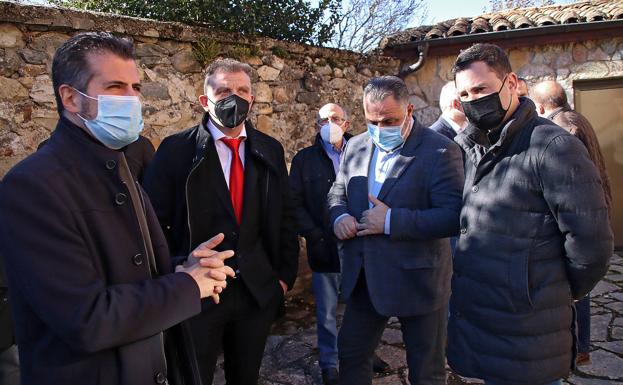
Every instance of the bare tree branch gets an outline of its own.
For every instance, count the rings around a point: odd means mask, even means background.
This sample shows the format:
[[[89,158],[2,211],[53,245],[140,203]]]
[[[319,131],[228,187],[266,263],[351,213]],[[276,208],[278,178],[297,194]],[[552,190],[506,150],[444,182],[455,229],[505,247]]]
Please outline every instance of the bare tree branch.
[[[413,20],[421,23],[425,16],[427,11],[425,0],[398,0],[394,1],[374,0],[345,0],[342,6],[341,20],[336,27],[335,34],[332,40],[332,45],[339,48],[362,52],[368,51],[376,47],[381,39],[390,34],[406,28]]]

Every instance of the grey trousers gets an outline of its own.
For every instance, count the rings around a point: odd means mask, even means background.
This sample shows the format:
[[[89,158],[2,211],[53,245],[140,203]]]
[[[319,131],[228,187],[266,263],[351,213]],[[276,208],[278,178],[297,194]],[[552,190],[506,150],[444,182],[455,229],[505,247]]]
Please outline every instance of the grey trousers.
[[[339,385],[371,385],[373,374],[372,365],[374,351],[380,340],[389,317],[377,313],[370,300],[365,279],[362,273],[354,290],[348,301],[342,325],[338,337],[339,371]],[[409,371],[408,379],[411,385],[446,385],[445,362],[446,331],[447,319],[447,305],[442,308],[430,313],[412,317],[398,317],[401,324],[403,340],[406,346]]]

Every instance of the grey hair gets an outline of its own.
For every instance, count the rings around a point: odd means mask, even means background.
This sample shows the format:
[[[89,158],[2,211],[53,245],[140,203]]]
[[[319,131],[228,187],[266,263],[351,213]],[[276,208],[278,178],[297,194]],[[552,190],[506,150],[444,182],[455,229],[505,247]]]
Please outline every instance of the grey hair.
[[[253,77],[253,70],[251,66],[246,63],[241,62],[230,58],[225,58],[223,59],[218,59],[213,62],[207,67],[206,72],[206,76],[204,82],[204,93],[207,94],[207,90],[209,82],[210,77],[217,73],[233,73],[242,72],[246,73],[251,80]]]
[[[453,81],[450,81],[443,86],[440,93],[439,102],[439,106],[442,111],[445,111],[451,107],[454,100],[459,100],[457,93],[456,87]]]
[[[402,79],[394,76],[382,76],[371,79],[364,88],[363,96],[364,100],[368,99],[373,102],[383,101],[387,96],[393,96],[396,101],[401,104],[407,104],[409,101],[409,94],[407,86]]]
[[[320,110],[329,104],[333,104],[337,106],[343,111],[344,116],[343,120],[348,121],[349,117],[349,113],[346,108],[336,103],[328,103],[324,105],[316,112],[316,122],[319,123],[321,119],[320,114]]]

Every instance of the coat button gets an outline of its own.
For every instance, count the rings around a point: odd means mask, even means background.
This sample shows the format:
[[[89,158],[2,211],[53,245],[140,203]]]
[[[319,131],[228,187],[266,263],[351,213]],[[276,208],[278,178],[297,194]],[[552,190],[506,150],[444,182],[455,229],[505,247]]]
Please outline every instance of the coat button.
[[[127,195],[123,193],[117,193],[115,196],[115,203],[118,205],[122,205],[126,202],[127,198]]]
[[[467,233],[467,229],[465,228],[461,228],[460,231],[461,234],[465,234]]]
[[[231,234],[231,236],[233,239],[237,239],[238,235],[237,232],[233,231]]]
[[[154,378],[156,384],[165,384],[167,380],[165,375],[161,372],[157,372]]]
[[[479,187],[476,185],[474,186],[473,186],[471,190],[475,193],[479,191]]]
[[[106,168],[109,170],[113,170],[116,166],[116,161],[114,160],[107,160],[106,163]]]
[[[143,264],[143,257],[141,253],[134,255],[132,258],[132,262],[137,266],[139,266]]]

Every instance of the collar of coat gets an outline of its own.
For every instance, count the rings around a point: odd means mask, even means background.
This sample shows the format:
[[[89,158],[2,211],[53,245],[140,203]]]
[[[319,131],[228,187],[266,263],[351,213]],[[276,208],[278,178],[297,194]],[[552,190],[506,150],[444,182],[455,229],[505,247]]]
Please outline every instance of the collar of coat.
[[[247,154],[251,154],[255,158],[264,164],[275,173],[279,172],[281,158],[280,151],[275,151],[274,143],[275,139],[256,130],[248,118],[245,122],[245,127],[247,134],[245,143]],[[210,118],[208,113],[205,113],[200,124],[196,126],[194,135],[196,139],[195,148],[195,155],[193,158],[193,166],[205,156],[208,149],[208,143],[212,138],[207,126],[208,121]]]
[[[507,147],[518,132],[532,121],[537,118],[536,107],[530,99],[526,98],[520,98],[520,104],[509,120],[502,125],[498,140],[489,147],[489,138],[486,132],[479,129],[470,123],[463,132],[454,137],[456,141],[468,155],[476,150],[480,152],[487,152],[496,151]]]
[[[315,137],[314,146],[316,146],[316,147],[324,152],[323,141],[320,135],[320,133],[317,133]],[[347,142],[350,138],[352,138],[353,135],[349,133],[344,133],[344,138]]]
[[[110,160],[118,161],[125,148],[114,150],[105,146],[92,137],[83,129],[66,118],[61,116],[52,135],[47,143],[50,144],[55,143],[72,150],[63,153],[68,156],[77,156],[81,162],[87,159],[91,159],[103,166]]]
[[[556,116],[562,112],[566,112],[571,110],[570,107],[566,106],[561,106],[563,107],[558,107],[551,112],[546,118],[553,121],[553,120]]]

